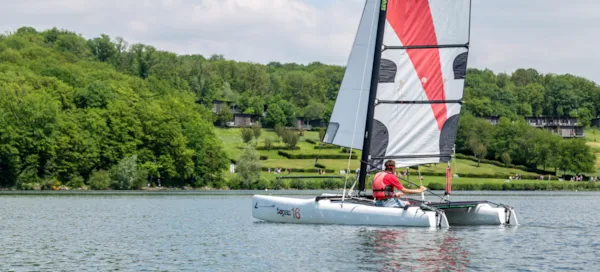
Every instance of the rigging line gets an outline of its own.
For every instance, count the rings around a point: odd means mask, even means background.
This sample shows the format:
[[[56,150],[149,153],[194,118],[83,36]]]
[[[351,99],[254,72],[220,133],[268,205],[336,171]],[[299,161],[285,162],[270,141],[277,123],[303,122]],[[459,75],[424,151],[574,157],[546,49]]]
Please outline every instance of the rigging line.
[[[344,188],[342,198],[342,206],[345,200],[347,181],[350,170],[350,164],[352,156],[353,144],[355,140],[356,130],[357,123],[360,110],[357,110],[355,116],[353,131],[352,138],[348,160],[345,179],[344,184]],[[358,105],[360,108],[360,102],[361,104],[364,82],[367,66],[367,61],[370,54],[366,54],[364,64],[362,76],[361,81],[361,90],[359,93]],[[375,22],[375,14],[380,11],[376,8],[373,9],[372,19],[370,27],[369,40],[368,38],[369,43],[372,39],[373,30],[373,26]],[[366,49],[368,53],[370,49],[370,42]],[[369,4],[367,2],[365,5]],[[360,22],[359,27],[360,29]],[[358,34],[358,29],[357,32]]]
[[[417,166],[418,174],[418,178],[420,182],[420,186],[423,186],[421,172],[420,173],[420,168],[421,167]],[[424,193],[425,192],[421,192],[421,197],[423,201],[425,200]]]
[[[436,196],[445,201],[448,201],[445,198],[439,195],[434,193],[429,189],[425,190],[427,191],[433,195]],[[401,177],[400,178],[400,179],[409,183],[415,186],[419,186],[418,185],[412,182],[411,182],[408,180]]]

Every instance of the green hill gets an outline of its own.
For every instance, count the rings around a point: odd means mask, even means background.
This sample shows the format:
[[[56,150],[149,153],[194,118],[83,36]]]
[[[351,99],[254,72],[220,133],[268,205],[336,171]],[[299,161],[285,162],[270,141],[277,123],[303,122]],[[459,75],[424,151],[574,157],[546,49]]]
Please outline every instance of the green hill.
[[[295,150],[263,150],[265,138],[270,138],[275,141],[274,147],[285,148],[285,146],[278,137],[273,130],[263,128],[257,144],[254,138],[251,143],[257,145],[258,151],[263,158],[261,162],[263,168],[272,168],[293,169],[294,174],[307,173],[314,174],[318,173],[318,169],[315,165],[315,162],[325,167],[328,173],[338,174],[348,167],[348,153],[344,153],[342,148],[319,148],[319,145],[307,141],[307,140],[318,141],[318,132],[314,131],[305,131],[298,144],[299,149]],[[491,164],[483,163],[478,167],[477,162],[466,159],[456,159],[452,161],[453,173],[466,177],[477,177],[506,179],[510,176],[519,175],[535,179],[539,176],[539,174],[515,168],[506,168]],[[234,160],[238,158],[244,146],[241,136],[241,129],[237,128],[218,128],[215,130],[218,138],[222,140],[228,157]],[[431,176],[440,175],[444,175],[446,170],[447,164],[441,163],[420,166],[421,174]],[[362,151],[354,150],[355,159],[350,160],[350,168],[352,171],[360,167],[359,160]],[[301,155],[305,158],[299,159],[293,158],[291,159],[281,154],[281,151],[293,155]],[[340,158],[333,159],[323,158],[329,156],[340,156]],[[417,174],[417,170],[411,169],[410,173]]]
[[[0,186],[27,189],[57,189],[65,184],[73,188],[81,187],[127,189],[140,188],[149,182],[156,183],[160,180],[163,186],[201,185],[222,179],[221,175],[227,164],[220,142],[214,135],[210,112],[196,103],[196,97],[184,81],[168,80],[153,75],[160,73],[157,66],[148,76],[145,57],[151,49],[134,45],[127,51],[118,47],[106,37],[87,40],[73,33],[54,29],[41,32],[31,28],[21,28],[16,33],[0,36]],[[113,61],[122,60],[124,64],[140,73],[131,74],[115,67]]]

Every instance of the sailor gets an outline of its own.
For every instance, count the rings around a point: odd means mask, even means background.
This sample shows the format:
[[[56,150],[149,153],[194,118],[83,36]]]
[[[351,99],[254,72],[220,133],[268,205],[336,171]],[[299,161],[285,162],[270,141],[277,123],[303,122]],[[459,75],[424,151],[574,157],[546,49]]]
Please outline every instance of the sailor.
[[[410,203],[399,200],[402,194],[418,194],[428,189],[421,185],[419,189],[407,189],[401,184],[395,174],[395,163],[392,159],[385,162],[385,171],[377,173],[373,181],[373,196],[376,201],[375,206],[392,207],[403,207]],[[400,191],[398,194],[394,194],[394,188],[396,188]]]

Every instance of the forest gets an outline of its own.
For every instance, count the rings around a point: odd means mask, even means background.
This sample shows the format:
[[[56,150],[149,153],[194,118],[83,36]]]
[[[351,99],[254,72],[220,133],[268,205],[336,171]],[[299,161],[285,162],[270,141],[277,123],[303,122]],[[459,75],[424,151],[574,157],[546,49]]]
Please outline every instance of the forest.
[[[243,113],[260,114],[268,104],[268,115],[260,121],[264,127],[273,127],[278,124],[290,125],[299,117],[311,120],[328,120],[344,73],[344,67],[319,63],[302,64],[274,62],[263,64],[227,60],[224,56],[180,55],[142,44],[129,44],[122,38],[105,35],[87,39],[76,33],[56,28],[40,31],[30,27],[22,27],[12,33],[0,35],[0,187],[14,187],[25,189],[66,185],[70,187],[133,189],[160,181],[163,186],[187,186],[202,187],[221,180],[229,162],[213,129],[213,123],[231,115],[225,111],[214,116],[210,110],[214,99],[230,101]],[[489,70],[469,69],[466,80],[463,110],[457,142],[457,151],[480,158],[549,169],[561,169],[575,173],[592,172],[595,156],[583,140],[566,140],[526,125],[522,116],[540,115],[577,117],[585,127],[599,114],[600,87],[592,81],[572,75],[539,74],[535,69],[519,69],[511,74],[496,74]],[[493,127],[478,117],[501,116],[500,124]]]

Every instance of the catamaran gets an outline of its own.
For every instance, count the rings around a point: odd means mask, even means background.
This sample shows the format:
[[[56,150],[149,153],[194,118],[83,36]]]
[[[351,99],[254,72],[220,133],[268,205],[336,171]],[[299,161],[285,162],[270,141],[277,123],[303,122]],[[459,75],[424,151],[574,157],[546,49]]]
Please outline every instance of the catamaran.
[[[326,194],[307,199],[264,195],[253,195],[252,213],[255,218],[272,222],[287,222],[291,223],[412,226],[446,228],[452,225],[517,225],[518,221],[513,207],[486,201],[450,201],[452,173],[450,164],[461,110],[469,49],[471,0],[366,0],[358,29],[340,88],[324,139],[325,143],[362,150],[360,169],[357,179],[358,191],[354,191],[354,186],[341,194]],[[445,195],[437,202],[411,199],[411,205],[400,208],[375,206],[372,195],[364,190],[367,173],[383,169],[384,160],[394,160],[397,167],[407,167],[435,163],[448,163]]]

